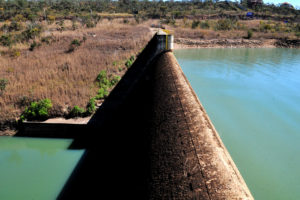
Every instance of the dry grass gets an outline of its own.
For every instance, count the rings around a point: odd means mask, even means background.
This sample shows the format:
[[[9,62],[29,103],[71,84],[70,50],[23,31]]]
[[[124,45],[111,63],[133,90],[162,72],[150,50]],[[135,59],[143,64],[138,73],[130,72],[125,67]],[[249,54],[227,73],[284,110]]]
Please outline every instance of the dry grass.
[[[67,109],[76,105],[84,107],[90,98],[96,95],[97,91],[97,87],[94,81],[100,70],[105,69],[110,73],[122,75],[123,72],[119,72],[118,68],[123,67],[126,59],[140,51],[146,44],[150,38],[149,29],[142,25],[131,26],[123,24],[116,20],[102,20],[95,28],[87,29],[81,28],[74,31],[69,30],[61,32],[57,31],[47,31],[45,35],[52,35],[55,41],[48,45],[44,44],[33,51],[30,51],[22,46],[20,49],[21,55],[17,57],[5,56],[0,56],[0,78],[6,78],[9,82],[4,93],[0,98],[0,123],[9,120],[13,120],[19,116],[28,102],[35,100],[46,98],[50,98],[54,104],[52,115],[62,115]],[[74,52],[66,53],[72,40],[75,39],[82,40],[85,36],[87,40],[80,45]]]
[[[288,27],[290,26],[282,22],[278,22],[266,20],[241,20],[237,21],[235,27],[230,30],[226,31],[217,30],[215,29],[217,20],[199,20],[200,23],[204,22],[208,22],[210,27],[207,29],[201,28],[200,25],[193,29],[191,28],[192,26],[193,20],[187,19],[182,19],[184,20],[178,19],[180,20],[176,20],[175,25],[164,25],[168,29],[173,30],[175,37],[179,38],[198,39],[239,39],[247,37],[248,30],[253,30],[253,34],[252,39],[282,39],[280,38],[297,39],[294,32]],[[268,30],[260,30],[264,24],[269,24],[271,28]]]

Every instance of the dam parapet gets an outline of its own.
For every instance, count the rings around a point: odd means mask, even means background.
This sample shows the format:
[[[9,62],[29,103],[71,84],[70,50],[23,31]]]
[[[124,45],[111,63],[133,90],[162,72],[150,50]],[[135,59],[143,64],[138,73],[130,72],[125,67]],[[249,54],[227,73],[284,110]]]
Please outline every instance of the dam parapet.
[[[76,199],[81,198],[85,199],[105,197],[109,199],[204,199],[210,200],[215,199],[253,199],[249,190],[203,107],[181,69],[172,52],[173,35],[164,31],[155,35],[97,111],[86,125],[81,125],[77,130],[74,125],[67,127],[60,124],[60,128],[66,137],[73,137],[74,141],[69,149],[87,149],[84,156],[59,195],[57,199]],[[33,130],[35,125],[31,124],[29,129],[22,134],[32,136],[31,132],[41,132],[38,135],[43,135],[41,126],[38,131]],[[52,127],[55,132],[50,137],[58,137],[59,131]]]

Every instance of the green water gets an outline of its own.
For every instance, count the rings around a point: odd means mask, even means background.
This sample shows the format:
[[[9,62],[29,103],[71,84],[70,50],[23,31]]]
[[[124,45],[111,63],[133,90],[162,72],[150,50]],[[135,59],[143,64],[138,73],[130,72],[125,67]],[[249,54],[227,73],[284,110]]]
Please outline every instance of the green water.
[[[300,199],[300,50],[290,49],[187,49],[175,51],[175,55],[184,72],[205,108],[212,121],[255,198],[260,200],[291,199]]]
[[[51,200],[56,199],[60,192],[82,155],[84,151],[78,150],[66,150],[73,140],[57,139],[18,138],[16,137],[0,137],[0,199],[3,200]]]

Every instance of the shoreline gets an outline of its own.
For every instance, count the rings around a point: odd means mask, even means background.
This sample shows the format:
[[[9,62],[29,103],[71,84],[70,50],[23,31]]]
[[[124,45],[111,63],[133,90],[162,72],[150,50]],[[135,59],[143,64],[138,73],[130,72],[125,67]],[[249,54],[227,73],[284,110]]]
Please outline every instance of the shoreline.
[[[174,43],[174,50],[178,49],[199,48],[300,48],[300,40],[275,39],[259,39],[261,40],[255,39],[197,39],[179,38],[175,38]]]

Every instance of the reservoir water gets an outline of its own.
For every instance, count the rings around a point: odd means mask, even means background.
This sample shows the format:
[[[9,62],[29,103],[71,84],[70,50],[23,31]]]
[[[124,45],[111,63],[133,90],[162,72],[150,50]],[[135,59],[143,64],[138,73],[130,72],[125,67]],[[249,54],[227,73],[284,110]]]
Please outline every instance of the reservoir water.
[[[84,152],[83,150],[67,150],[73,140],[67,139],[51,139],[29,138],[7,137],[2,136],[0,139],[0,200],[23,200],[27,199],[36,200],[49,200],[56,199]]]
[[[246,182],[255,199],[261,200],[290,199],[300,199],[300,49],[248,49],[184,49],[175,51],[175,55],[184,72],[203,105]]]

